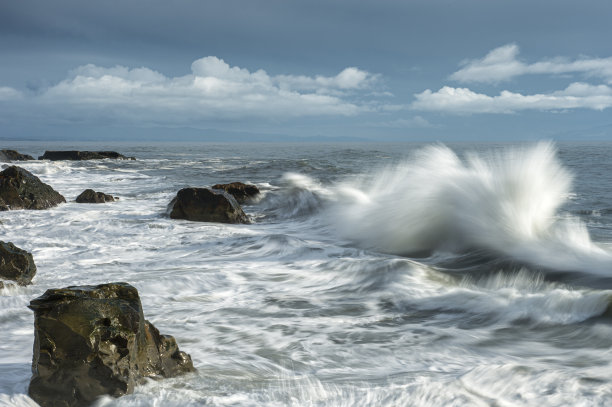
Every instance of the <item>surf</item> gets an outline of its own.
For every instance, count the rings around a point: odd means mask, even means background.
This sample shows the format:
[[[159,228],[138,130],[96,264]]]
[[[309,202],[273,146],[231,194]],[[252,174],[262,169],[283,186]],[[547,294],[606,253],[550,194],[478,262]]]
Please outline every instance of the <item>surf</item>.
[[[374,173],[333,185],[334,198],[325,215],[342,236],[366,248],[404,256],[427,256],[436,253],[463,253],[473,250],[483,250],[535,265],[558,270],[577,271],[608,275],[612,262],[612,255],[592,242],[586,227],[580,220],[560,210],[572,191],[573,174],[558,160],[556,147],[550,142],[541,142],[531,146],[511,147],[481,152],[470,152],[461,157],[445,145],[437,144],[420,149],[404,160]]]

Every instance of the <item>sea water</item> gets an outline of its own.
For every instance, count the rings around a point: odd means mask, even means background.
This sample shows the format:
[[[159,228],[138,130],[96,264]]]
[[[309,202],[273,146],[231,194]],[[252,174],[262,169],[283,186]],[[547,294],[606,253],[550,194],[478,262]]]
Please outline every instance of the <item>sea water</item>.
[[[138,160],[34,161],[17,163],[63,194],[68,202],[50,210],[0,212],[0,239],[32,252],[38,271],[31,286],[0,289],[0,405],[32,406],[26,391],[31,374],[34,317],[27,304],[50,288],[123,281],[138,288],[146,317],[163,333],[175,336],[180,348],[191,355],[198,373],[147,383],[120,399],[100,398],[99,406],[303,406],[405,405],[416,406],[612,406],[612,312],[612,144],[394,144],[112,144],[11,142],[3,145],[37,157],[47,149],[116,150]],[[254,183],[263,193],[243,207],[253,224],[231,225],[173,220],[167,216],[167,205],[179,189],[237,181]],[[120,197],[116,203],[78,204],[73,201],[87,187]]]

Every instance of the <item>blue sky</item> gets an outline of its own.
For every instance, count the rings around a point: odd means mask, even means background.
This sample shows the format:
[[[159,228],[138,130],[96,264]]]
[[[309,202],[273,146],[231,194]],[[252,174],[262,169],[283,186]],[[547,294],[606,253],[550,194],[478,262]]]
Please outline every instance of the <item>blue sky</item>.
[[[113,0],[104,2],[21,0],[0,3],[0,138],[59,139],[241,139],[355,139],[401,141],[505,141],[547,139],[572,140],[612,140],[612,2],[607,1],[383,0],[333,0],[285,1],[229,0],[221,2],[205,1]]]

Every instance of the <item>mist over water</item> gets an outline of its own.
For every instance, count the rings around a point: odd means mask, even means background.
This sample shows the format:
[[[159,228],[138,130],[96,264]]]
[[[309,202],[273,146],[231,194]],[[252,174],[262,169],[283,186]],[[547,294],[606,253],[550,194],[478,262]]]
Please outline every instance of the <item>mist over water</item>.
[[[64,145],[52,149],[113,150],[139,158],[135,161],[43,162],[18,163],[64,194],[69,203],[47,211],[0,212],[2,238],[32,252],[39,270],[32,286],[0,289],[0,326],[6,337],[0,344],[0,405],[35,405],[27,396],[33,341],[33,315],[25,306],[48,288],[126,280],[140,290],[145,316],[163,332],[175,336],[181,349],[191,354],[197,374],[147,384],[121,399],[102,398],[101,406],[189,405],[250,406],[291,405],[535,406],[608,405],[612,402],[612,368],[608,359],[612,341],[612,324],[609,311],[612,283],[612,145],[555,145],[545,142],[531,145],[240,145],[146,146]],[[254,182],[263,195],[243,208],[255,223],[248,225],[225,225],[171,220],[164,214],[168,203],[180,188],[233,181]],[[100,206],[70,202],[87,187],[121,197],[120,201]],[[32,143],[10,147],[37,156],[45,149]]]

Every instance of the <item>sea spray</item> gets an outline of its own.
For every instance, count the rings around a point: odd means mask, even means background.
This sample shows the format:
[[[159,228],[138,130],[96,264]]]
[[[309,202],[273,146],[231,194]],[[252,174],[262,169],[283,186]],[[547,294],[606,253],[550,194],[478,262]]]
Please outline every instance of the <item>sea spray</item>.
[[[328,212],[330,222],[334,223],[341,235],[357,242],[362,246],[388,253],[411,256],[428,255],[434,252],[462,252],[477,249],[490,251],[541,266],[565,270],[607,273],[612,265],[612,256],[591,242],[587,230],[580,220],[560,213],[559,209],[571,192],[572,174],[562,166],[556,156],[556,149],[552,143],[541,142],[531,147],[514,147],[487,153],[468,153],[463,161],[450,149],[443,145],[428,146],[415,152],[409,159],[379,171],[372,176],[335,185],[336,198]]]

